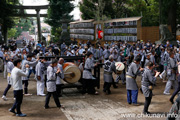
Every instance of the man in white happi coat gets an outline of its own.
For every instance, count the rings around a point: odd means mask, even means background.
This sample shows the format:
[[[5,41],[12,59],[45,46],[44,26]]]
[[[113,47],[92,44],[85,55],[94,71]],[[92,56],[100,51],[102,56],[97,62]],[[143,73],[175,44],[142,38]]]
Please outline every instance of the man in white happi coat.
[[[37,95],[41,96],[45,96],[44,91],[44,86],[45,88],[44,81],[44,75],[45,67],[44,62],[46,62],[46,61],[45,57],[44,59],[40,60],[36,66],[36,72],[37,86]]]

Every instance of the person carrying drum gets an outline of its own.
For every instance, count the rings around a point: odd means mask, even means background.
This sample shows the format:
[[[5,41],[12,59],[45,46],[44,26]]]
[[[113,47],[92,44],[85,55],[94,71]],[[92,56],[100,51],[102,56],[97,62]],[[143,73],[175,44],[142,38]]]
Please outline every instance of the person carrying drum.
[[[114,62],[113,63],[114,60],[112,55],[109,56],[109,60],[107,60],[104,64],[104,84],[103,89],[104,87],[103,91],[107,94],[111,94],[110,88],[112,83],[112,78],[113,78],[112,74],[113,72],[116,73],[116,68]]]

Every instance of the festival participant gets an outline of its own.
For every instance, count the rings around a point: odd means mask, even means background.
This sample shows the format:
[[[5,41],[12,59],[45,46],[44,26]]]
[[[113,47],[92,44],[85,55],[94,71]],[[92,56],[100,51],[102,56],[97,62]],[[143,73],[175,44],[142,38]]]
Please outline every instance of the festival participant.
[[[138,105],[140,105],[137,103],[138,93],[138,88],[136,80],[137,75],[140,74],[141,71],[143,71],[143,68],[140,68],[141,55],[140,57],[139,55],[135,58],[134,62],[131,63],[129,67],[127,72],[126,73],[126,81],[127,97],[127,101],[129,104]]]
[[[110,51],[108,47],[109,46],[106,46],[103,52],[104,59],[105,61],[108,60],[108,59],[110,55]]]
[[[146,114],[150,114],[149,110],[148,112],[149,105],[150,105],[153,93],[152,94],[153,85],[155,85],[156,79],[160,73],[161,72],[156,72],[155,76],[152,75],[152,71],[154,67],[154,64],[152,62],[148,62],[146,65],[146,68],[145,68],[143,73],[142,76],[141,86],[143,94],[144,94],[145,98],[144,108],[143,113]]]
[[[170,95],[170,91],[172,84],[173,86],[176,90],[177,84],[176,76],[177,68],[177,64],[174,58],[174,51],[171,49],[169,53],[170,56],[168,61],[167,70],[167,75],[168,81],[167,81],[165,89],[163,93],[165,95]]]
[[[170,99],[170,101],[173,105],[174,101],[174,98],[178,93],[180,90],[180,62],[178,62],[178,78],[177,76],[178,82],[178,86],[173,93]]]
[[[56,89],[58,97],[61,97],[62,96],[61,89],[62,85],[63,86],[62,80],[64,79],[64,74],[63,69],[64,59],[63,58],[59,58],[59,62],[57,66],[57,68],[61,70],[61,77],[57,76],[56,85]]]
[[[59,108],[63,107],[60,103],[59,98],[58,100],[58,96],[56,90],[56,82],[57,76],[60,76],[60,72],[61,72],[59,68],[57,70],[57,66],[58,62],[55,58],[53,61],[52,59],[52,64],[49,65],[47,69],[47,92],[48,92],[46,96],[45,104],[44,108],[45,106],[45,109],[48,109],[49,107],[49,103],[51,95],[53,95],[53,97],[57,107]]]
[[[37,59],[36,60],[36,61],[31,62],[32,58],[32,56],[30,53],[27,57],[27,60],[24,60],[23,64],[22,62],[22,68],[21,68],[24,73],[26,69],[25,66],[27,64],[31,67],[35,66],[38,62],[39,58]],[[28,80],[29,80],[28,77],[24,77],[24,75],[22,78],[24,86],[24,93],[27,97],[28,96],[33,94],[29,94],[28,91],[28,83],[29,85]]]
[[[7,75],[7,64],[9,56],[8,52],[8,48],[7,47],[4,51],[4,63],[3,61],[4,65],[4,79],[6,79]]]
[[[26,116],[26,114],[22,114],[21,110],[21,106],[23,98],[23,91],[22,80],[21,78],[22,76],[27,77],[28,75],[29,70],[29,66],[27,63],[25,66],[25,71],[24,73],[21,69],[21,61],[23,60],[19,59],[17,59],[13,61],[14,66],[15,66],[12,71],[11,74],[12,85],[14,92],[15,101],[12,107],[12,108],[9,109],[9,111],[15,114],[17,115],[15,116],[24,117]],[[16,108],[16,113],[15,111]]]
[[[9,89],[11,88],[12,82],[10,78],[12,69],[14,68],[13,59],[14,58],[9,58],[9,61],[7,63],[7,74],[8,72],[7,76],[7,80],[8,84],[3,94],[2,99],[6,101],[7,100],[6,95]]]
[[[116,73],[116,69],[115,65],[113,61],[113,56],[109,56],[109,60],[107,60],[104,64],[104,82],[103,91],[107,94],[111,94],[110,88],[112,83],[113,78],[112,74],[113,72]]]
[[[92,72],[92,68],[98,64],[94,64],[93,61],[94,63],[92,56],[93,58],[93,54],[89,51],[87,53],[87,58],[85,62],[83,73],[83,77],[81,78],[85,79],[83,81],[84,85],[83,83],[84,86],[83,87],[84,92],[86,93],[86,92],[90,94],[95,94],[95,95],[99,94],[95,89],[95,82],[96,78],[93,77]]]
[[[121,80],[122,80],[123,85],[127,84],[126,83],[126,79],[125,81],[126,77],[125,79],[126,72],[125,74],[125,69],[124,69],[121,74],[122,75],[117,75],[115,83],[116,82],[118,84],[120,79]],[[117,62],[122,62],[126,67],[126,62],[125,57],[123,52],[120,52],[120,54],[117,60]]]
[[[45,96],[44,91],[44,86],[45,88],[44,81],[44,75],[45,67],[44,62],[46,62],[46,59],[45,58],[41,60],[37,63],[36,68],[36,72],[37,86],[37,95],[40,96]]]

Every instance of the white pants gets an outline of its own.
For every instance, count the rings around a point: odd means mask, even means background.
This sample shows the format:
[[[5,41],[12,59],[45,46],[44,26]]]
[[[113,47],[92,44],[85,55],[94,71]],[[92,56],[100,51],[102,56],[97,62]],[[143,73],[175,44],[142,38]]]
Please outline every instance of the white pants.
[[[4,78],[8,77],[7,76],[7,66],[8,65],[4,64]]]
[[[177,87],[177,80],[168,80],[166,84],[165,90],[164,91],[165,93],[169,93],[172,85],[173,85],[173,88],[176,89]]]
[[[44,94],[44,81],[37,81],[37,95],[41,95]]]

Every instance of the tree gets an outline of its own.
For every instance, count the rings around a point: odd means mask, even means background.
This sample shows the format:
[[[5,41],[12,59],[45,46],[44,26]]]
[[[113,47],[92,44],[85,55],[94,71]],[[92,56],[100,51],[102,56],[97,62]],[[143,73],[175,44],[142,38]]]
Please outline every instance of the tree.
[[[12,29],[8,30],[8,38],[12,38],[10,39],[14,38],[17,31],[16,28],[10,28]]]
[[[82,13],[82,18],[85,20],[89,19],[93,19],[98,20],[96,21],[103,20],[109,18],[111,18],[114,14],[112,3],[112,1],[108,0],[83,0],[82,4],[80,1],[80,7],[79,5],[80,10]]]
[[[22,32],[25,31],[30,31],[28,30],[32,28],[32,23],[30,19],[20,19],[18,23],[16,24],[15,28],[17,31],[14,37],[16,38],[21,35]]]
[[[141,16],[141,15],[143,16],[142,23],[143,26],[158,26],[159,24],[159,1],[157,0],[129,0],[127,3],[127,8],[130,10],[128,14],[129,17],[136,16]]]
[[[73,3],[72,5],[71,1],[73,0],[47,0],[50,1],[50,6],[48,10],[48,17],[45,21],[50,25],[53,27],[59,27],[61,26],[61,22],[59,21],[64,20],[72,20],[72,17],[74,16],[68,14],[74,9]]]
[[[109,19],[129,17],[139,16],[143,15],[143,26],[148,26],[159,25],[159,4],[158,0],[111,0],[103,0],[104,5],[105,4],[103,12],[100,12]],[[82,18],[85,19],[97,19],[96,15],[98,12],[98,10],[96,8],[97,5],[101,7],[98,2],[100,0],[83,0],[82,4],[81,2],[80,5],[80,10],[82,13]]]
[[[51,26],[52,26],[51,32],[52,30],[52,35],[59,36],[59,34],[62,34],[60,33],[59,33],[55,30],[60,29],[61,25],[62,25],[62,21],[71,21],[73,16],[69,14],[71,13],[71,12],[74,8],[74,6],[72,2],[74,0],[47,0],[50,2],[50,6],[48,10],[48,16],[45,20],[45,22],[49,24]],[[60,39],[60,38],[55,37],[55,41],[61,40]]]
[[[5,43],[7,39],[7,33],[8,29],[12,28],[15,24],[14,19],[10,16],[18,11],[14,10],[12,5],[19,4],[19,0],[12,0],[14,1],[8,0],[0,0],[0,12],[1,10],[0,19],[0,24],[2,24],[2,33],[4,37]]]

